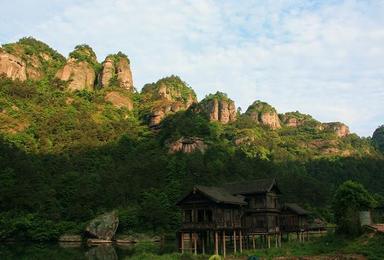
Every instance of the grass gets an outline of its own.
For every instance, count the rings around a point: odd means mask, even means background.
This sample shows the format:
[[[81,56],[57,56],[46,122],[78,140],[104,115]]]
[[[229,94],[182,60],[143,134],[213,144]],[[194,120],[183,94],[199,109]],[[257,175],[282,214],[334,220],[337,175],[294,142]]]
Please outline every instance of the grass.
[[[244,250],[243,253],[228,257],[228,259],[246,259],[251,256],[257,256],[263,259],[273,259],[274,257],[285,256],[307,256],[330,255],[349,255],[353,254],[364,255],[370,260],[380,260],[384,259],[384,235],[373,235],[367,234],[355,239],[350,239],[343,237],[334,235],[330,235],[307,242],[301,244],[295,241],[289,242],[285,242],[281,248],[260,249],[254,250]],[[198,255],[196,256],[188,254],[181,255],[180,253],[176,253],[157,255],[156,253],[142,252],[143,253],[136,254],[130,259],[139,260],[143,259],[168,260],[192,260],[209,259],[210,256],[206,255]]]

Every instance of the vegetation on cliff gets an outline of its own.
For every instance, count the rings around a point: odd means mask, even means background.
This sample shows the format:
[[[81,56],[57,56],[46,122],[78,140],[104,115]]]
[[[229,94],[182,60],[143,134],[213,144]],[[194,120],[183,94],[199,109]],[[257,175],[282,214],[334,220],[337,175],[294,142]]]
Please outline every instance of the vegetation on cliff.
[[[371,140],[352,134],[341,138],[331,131],[324,131],[315,124],[304,124],[297,127],[285,127],[274,129],[256,123],[248,116],[240,116],[226,124],[217,121],[213,122],[197,111],[196,96],[193,90],[177,76],[171,76],[150,84],[145,85],[141,93],[129,93],[133,109],[116,106],[104,98],[114,86],[89,91],[85,90],[66,91],[67,82],[48,77],[37,80],[15,81],[0,76],[0,184],[0,239],[16,238],[34,240],[50,240],[67,231],[79,232],[86,221],[107,210],[118,209],[121,217],[120,232],[147,231],[171,231],[176,229],[180,220],[180,214],[175,206],[177,199],[195,184],[214,185],[224,182],[269,177],[276,177],[287,201],[294,201],[313,211],[315,215],[330,221],[334,221],[334,213],[331,206],[334,192],[340,184],[349,179],[361,182],[370,192],[384,196],[383,190],[384,178],[382,171],[384,164],[383,155],[371,144]],[[170,154],[166,143],[183,137],[199,137],[208,146],[203,152]],[[86,46],[79,46],[71,56],[88,62],[97,62],[94,53]],[[153,117],[159,106],[162,114],[155,131],[149,127],[147,117]],[[259,102],[262,111],[270,112],[271,108]],[[63,57],[56,57],[57,64],[63,62]],[[221,99],[228,99],[225,94],[219,93]]]

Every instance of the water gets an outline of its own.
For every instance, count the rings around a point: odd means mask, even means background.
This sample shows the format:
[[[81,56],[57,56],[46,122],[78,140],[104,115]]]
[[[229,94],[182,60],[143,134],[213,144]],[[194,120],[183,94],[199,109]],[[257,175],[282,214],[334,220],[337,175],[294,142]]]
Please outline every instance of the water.
[[[49,243],[51,244],[45,243],[38,244],[32,243],[16,243],[0,244],[0,259],[13,260],[38,260],[42,259],[57,260],[77,259],[98,260],[112,260],[129,259],[133,257],[138,256],[144,253],[150,253],[158,255],[176,252],[176,245],[175,241],[168,241],[164,243],[140,243],[132,245],[108,245],[90,246],[78,243]]]

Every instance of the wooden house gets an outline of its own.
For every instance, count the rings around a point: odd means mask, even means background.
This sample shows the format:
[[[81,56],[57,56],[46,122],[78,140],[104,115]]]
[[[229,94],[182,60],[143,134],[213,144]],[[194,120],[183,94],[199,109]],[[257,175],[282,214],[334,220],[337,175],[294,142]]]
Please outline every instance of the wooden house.
[[[197,185],[176,204],[182,209],[183,220],[178,233],[179,245],[183,253],[186,250],[196,253],[205,253],[208,248],[214,248],[214,253],[218,254],[220,250],[225,257],[227,245],[229,245],[235,253],[237,249],[241,252],[244,246],[256,248],[256,242],[258,237],[264,246],[271,247],[271,238],[275,239],[276,246],[281,246],[281,236],[282,232],[292,232],[306,227],[306,217],[309,213],[295,204],[286,204],[283,208],[280,206],[279,199],[281,192],[275,179],[260,179],[253,181],[230,183],[217,187],[210,187]],[[283,222],[283,227],[280,222]]]

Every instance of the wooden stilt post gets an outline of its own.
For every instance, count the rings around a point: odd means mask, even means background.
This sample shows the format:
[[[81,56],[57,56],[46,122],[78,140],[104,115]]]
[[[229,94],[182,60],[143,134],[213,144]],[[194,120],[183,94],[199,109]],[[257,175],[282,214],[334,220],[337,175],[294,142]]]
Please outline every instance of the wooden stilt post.
[[[191,255],[193,251],[193,243],[192,232],[189,232],[189,247],[191,248],[189,248]]]
[[[242,232],[243,231],[239,230],[240,242],[239,240],[240,244],[240,253],[241,253],[243,248],[242,241],[243,240],[242,237]]]
[[[278,246],[277,235],[276,232],[274,236],[275,238],[275,248],[279,247]]]
[[[233,235],[234,249],[234,254],[236,254],[237,249],[236,234],[236,230],[233,231]]]
[[[184,254],[184,234],[185,233],[181,232],[181,253]]]
[[[271,246],[271,242],[270,235],[267,235],[268,239],[267,237],[268,241],[268,248],[272,247]]]
[[[223,230],[222,234],[223,238],[223,242],[222,240],[223,246],[222,244],[223,248],[223,255],[225,259],[226,255],[226,243],[225,230]]]
[[[255,237],[253,234],[252,237],[252,242],[253,248],[255,251],[256,247]]]
[[[197,233],[194,233],[193,235],[194,249],[194,254],[197,255]]]
[[[218,233],[219,232],[215,231],[215,254],[218,255]]]
[[[205,249],[206,235],[208,233],[204,232],[202,234],[202,254],[205,255]]]

